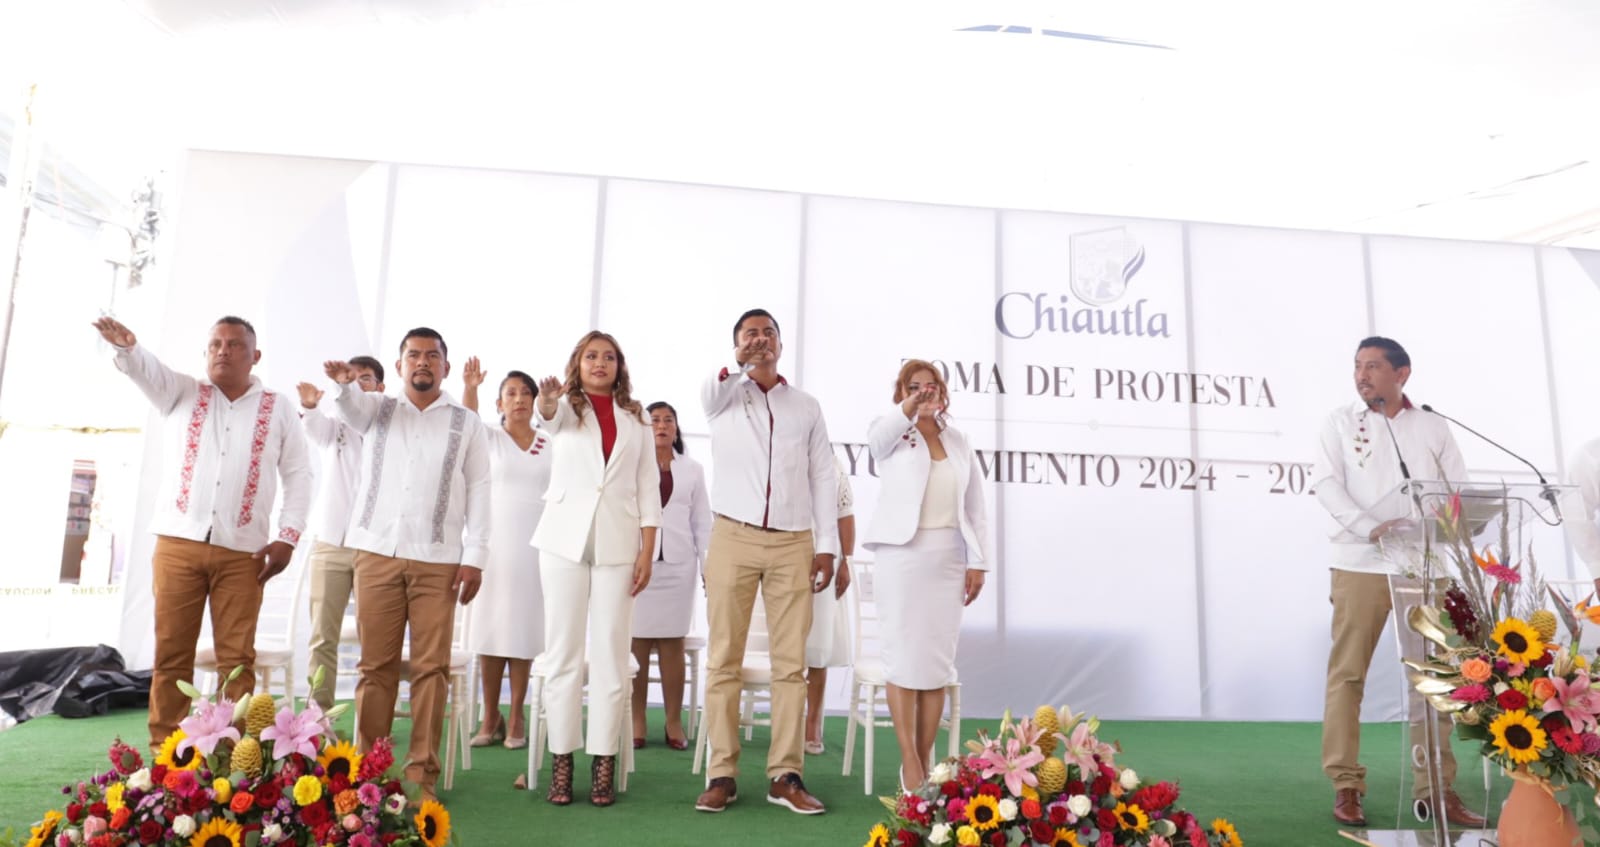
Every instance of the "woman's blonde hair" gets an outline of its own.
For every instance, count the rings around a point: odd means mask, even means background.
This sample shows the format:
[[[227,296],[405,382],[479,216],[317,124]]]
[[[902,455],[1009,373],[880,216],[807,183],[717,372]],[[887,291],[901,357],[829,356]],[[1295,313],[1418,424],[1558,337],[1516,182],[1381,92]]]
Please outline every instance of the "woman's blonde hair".
[[[644,418],[641,404],[631,397],[631,383],[624,354],[615,338],[607,333],[595,330],[587,333],[579,340],[569,357],[564,378],[564,389],[572,408],[582,423],[585,411],[590,405],[580,377],[580,363],[585,348],[591,343],[598,340],[606,341],[614,348],[617,358],[617,372],[611,391],[615,405],[632,414],[642,422]]]
[[[893,402],[901,403],[910,395],[909,382],[913,375],[922,370],[930,372],[938,389],[944,409],[941,413],[941,419],[948,410],[950,402],[948,386],[940,370],[930,362],[919,359],[908,359],[901,367],[894,386]]]

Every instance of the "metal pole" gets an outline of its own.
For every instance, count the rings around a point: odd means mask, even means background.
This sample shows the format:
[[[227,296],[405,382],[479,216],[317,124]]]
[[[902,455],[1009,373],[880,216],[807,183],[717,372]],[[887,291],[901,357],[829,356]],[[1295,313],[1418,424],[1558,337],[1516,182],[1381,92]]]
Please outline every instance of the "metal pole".
[[[3,389],[10,338],[16,307],[15,295],[20,279],[24,245],[32,202],[35,176],[38,163],[32,132],[33,108],[37,85],[29,85],[22,112],[23,120],[17,124],[17,130],[12,142],[12,152],[8,177],[19,213],[13,257],[8,273],[4,323],[0,327],[0,393]]]

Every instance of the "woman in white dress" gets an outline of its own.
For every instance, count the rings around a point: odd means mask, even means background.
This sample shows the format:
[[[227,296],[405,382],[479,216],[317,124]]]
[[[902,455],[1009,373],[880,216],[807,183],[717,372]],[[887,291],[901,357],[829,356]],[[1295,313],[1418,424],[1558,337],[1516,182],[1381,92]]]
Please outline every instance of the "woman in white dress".
[[[658,655],[665,715],[664,742],[670,749],[685,750],[688,745],[681,718],[685,679],[685,639],[691,627],[701,565],[709,543],[712,521],[703,467],[685,454],[674,408],[663,401],[647,406],[655,447],[655,458],[660,474],[662,520],[650,584],[636,597],[633,614],[631,650],[641,670],[647,668],[652,650]],[[648,674],[641,672],[634,678],[632,690],[633,742],[635,749],[645,747],[647,734],[646,705]]]
[[[532,660],[543,648],[543,606],[538,567],[538,551],[528,546],[543,509],[542,496],[548,485],[551,471],[549,437],[535,429],[532,422],[537,386],[531,375],[513,370],[501,382],[495,405],[501,416],[501,427],[490,432],[491,486],[491,532],[488,563],[480,596],[470,609],[472,616],[468,647],[479,656],[484,711],[477,734],[470,741],[475,748],[502,742],[508,749],[521,749],[528,744],[524,708]],[[484,381],[484,372],[475,356],[464,367],[463,405],[477,412],[479,387]],[[502,677],[509,666],[511,695],[509,731],[499,709]]]
[[[855,538],[855,521],[853,513],[853,495],[848,474],[842,463],[835,457],[838,480],[838,516],[837,523],[840,551],[832,589],[813,593],[813,621],[806,641],[807,689],[804,750],[807,755],[822,755],[825,751],[822,728],[828,667],[849,667],[852,657],[851,636],[843,598],[851,580],[848,559],[853,554]]]
[[[944,687],[955,680],[955,660],[962,608],[977,598],[991,563],[980,467],[966,437],[948,422],[948,387],[931,363],[915,359],[905,362],[894,384],[895,410],[870,424],[867,444],[879,471],[880,487],[877,507],[862,546],[876,554],[874,595],[881,622],[881,650],[887,684],[887,700],[901,754],[901,785],[914,786],[923,783],[944,706]]]

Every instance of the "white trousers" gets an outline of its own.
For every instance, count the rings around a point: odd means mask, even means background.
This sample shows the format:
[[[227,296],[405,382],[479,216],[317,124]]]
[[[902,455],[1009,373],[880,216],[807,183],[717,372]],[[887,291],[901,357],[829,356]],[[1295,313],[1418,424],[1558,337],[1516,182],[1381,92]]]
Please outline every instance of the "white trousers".
[[[575,562],[540,550],[540,573],[545,603],[545,649],[541,664],[546,679],[542,696],[548,730],[548,750],[556,755],[571,753],[582,745],[589,755],[617,755],[625,697],[632,693],[628,670],[633,599],[630,595],[633,571],[631,565],[595,566],[588,562]],[[586,657],[586,635],[588,652],[588,721],[586,737],[583,731],[584,680]]]

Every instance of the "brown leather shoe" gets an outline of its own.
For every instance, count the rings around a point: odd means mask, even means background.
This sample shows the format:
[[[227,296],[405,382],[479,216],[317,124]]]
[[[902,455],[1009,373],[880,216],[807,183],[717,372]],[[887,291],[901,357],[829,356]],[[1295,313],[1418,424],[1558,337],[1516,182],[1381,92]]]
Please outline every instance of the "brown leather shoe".
[[[1455,826],[1476,829],[1484,827],[1487,822],[1486,818],[1474,812],[1465,805],[1457,793],[1452,790],[1445,793],[1444,807],[1446,820],[1450,825]],[[1427,800],[1417,800],[1418,810],[1431,813],[1431,803]]]
[[[783,775],[771,782],[767,798],[768,802],[785,807],[799,814],[812,815],[824,813],[826,809],[821,802],[806,790],[799,774],[791,772]]]
[[[1351,788],[1336,789],[1333,816],[1339,823],[1351,826],[1365,826],[1367,822],[1362,804],[1362,795],[1357,789]]]
[[[699,797],[696,802],[695,808],[700,811],[714,813],[723,811],[726,807],[737,799],[737,787],[734,779],[730,777],[718,777],[712,779],[706,789]]]

